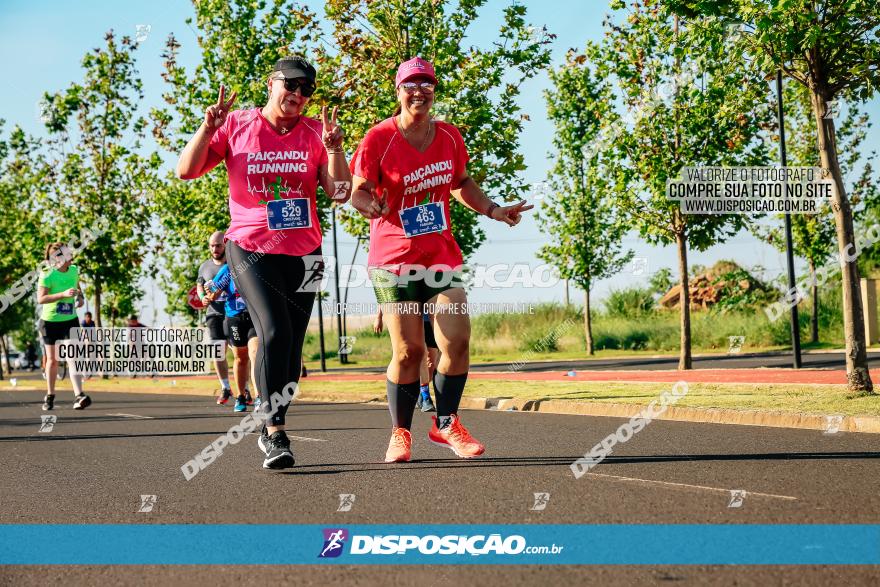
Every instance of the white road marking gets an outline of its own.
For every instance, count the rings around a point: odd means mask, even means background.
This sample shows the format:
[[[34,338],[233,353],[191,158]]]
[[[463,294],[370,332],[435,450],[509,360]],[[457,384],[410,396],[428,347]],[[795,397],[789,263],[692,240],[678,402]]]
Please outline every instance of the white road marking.
[[[287,435],[290,440],[294,440],[310,442],[329,442],[325,439],[320,439],[305,437],[291,435]],[[259,432],[248,432],[247,435],[255,435],[259,434]]]
[[[630,481],[676,487],[721,492],[729,495],[731,490],[727,488],[720,488],[672,482],[637,478],[595,473],[586,473],[587,475],[623,481]],[[793,501],[799,499],[795,497],[757,492],[746,491],[746,496],[752,496],[765,497]]]
[[[115,413],[113,414],[105,414],[108,416],[114,416],[130,418],[137,419],[154,419],[154,417],[151,417],[133,414],[121,413]]]
[[[327,442],[327,440],[325,439],[319,439],[304,437],[289,435],[288,434],[288,438],[292,440],[306,441],[319,442]]]

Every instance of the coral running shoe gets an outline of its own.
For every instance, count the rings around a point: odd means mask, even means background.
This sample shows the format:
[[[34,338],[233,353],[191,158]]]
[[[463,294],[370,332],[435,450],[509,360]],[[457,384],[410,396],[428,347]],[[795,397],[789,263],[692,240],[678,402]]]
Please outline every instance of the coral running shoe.
[[[410,431],[404,428],[397,427],[393,428],[391,437],[385,458],[385,463],[400,462],[408,462],[411,457],[411,451],[412,439]]]
[[[461,423],[457,415],[453,414],[449,416],[441,418],[442,421],[438,429],[438,420],[437,416],[432,416],[433,425],[428,434],[430,441],[436,444],[450,449],[458,456],[462,458],[472,458],[482,455],[485,449],[484,445],[472,437],[468,431]]]

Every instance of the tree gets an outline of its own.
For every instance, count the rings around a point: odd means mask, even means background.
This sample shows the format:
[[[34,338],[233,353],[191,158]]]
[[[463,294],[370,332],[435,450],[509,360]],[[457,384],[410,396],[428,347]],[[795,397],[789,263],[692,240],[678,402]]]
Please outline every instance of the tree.
[[[150,235],[150,210],[148,192],[154,189],[161,160],[156,153],[140,154],[147,121],[137,113],[139,104],[143,99],[142,84],[135,66],[136,42],[125,35],[118,41],[111,30],[105,35],[106,47],[94,49],[83,57],[84,78],[82,83],[73,83],[65,90],[45,96],[46,127],[51,137],[52,156],[49,189],[43,195],[46,223],[64,231],[58,239],[104,224],[106,228],[94,244],[80,254],[75,262],[92,283],[86,291],[94,294],[95,323],[102,325],[102,297],[105,293],[130,300],[138,300],[142,294],[137,284]]]
[[[858,269],[855,257],[850,249],[856,247],[852,206],[847,194],[838,154],[834,119],[829,115],[831,102],[847,93],[862,101],[872,97],[880,84],[880,5],[874,0],[850,0],[843,2],[832,0],[791,0],[769,3],[762,0],[667,0],[671,8],[682,14],[719,16],[745,23],[744,40],[756,66],[767,72],[781,70],[783,74],[808,88],[817,131],[818,147],[822,167],[829,170],[833,181],[832,196],[838,251],[842,260],[842,288],[848,386],[850,390],[859,393],[873,393],[873,386],[868,368]]]
[[[415,2],[400,0],[328,0],[325,13],[332,26],[332,51],[322,48],[319,53],[319,62],[324,70],[335,72],[328,101],[343,105],[339,120],[346,130],[350,145],[356,145],[370,127],[391,115],[395,107],[394,77],[399,63],[417,55],[431,61],[437,70],[439,80],[434,107],[435,113],[459,128],[470,153],[469,174],[490,195],[510,200],[523,195],[525,188],[519,174],[525,168],[522,155],[518,152],[519,138],[526,115],[521,113],[516,101],[522,84],[547,66],[550,58],[549,43],[556,37],[525,22],[526,7],[514,3],[505,8],[498,38],[489,50],[463,46],[463,40],[486,0],[461,0],[455,3],[441,0],[422,0]],[[466,260],[485,239],[478,216],[454,200],[451,207],[451,224]],[[361,237],[368,235],[368,225],[361,215],[343,208],[342,222],[350,234]]]
[[[649,281],[650,289],[654,295],[662,296],[675,284],[672,271],[668,268],[664,267],[653,273]],[[694,266],[692,266],[692,271],[694,270]]]
[[[589,67],[577,59],[574,52],[568,52],[565,65],[549,72],[553,89],[545,92],[549,118],[555,125],[553,158],[555,162],[549,179],[554,196],[543,204],[538,217],[544,231],[553,238],[537,252],[540,258],[554,265],[562,278],[572,280],[584,290],[584,326],[587,354],[594,354],[591,320],[591,291],[595,282],[615,274],[632,258],[633,252],[623,250],[621,241],[627,230],[611,197],[611,191],[601,172],[595,164],[589,165],[584,147],[599,134],[601,122],[593,115],[596,104],[613,99],[607,87],[598,83]]]
[[[666,199],[666,181],[677,179],[683,166],[764,164],[759,141],[760,124],[769,117],[762,77],[739,63],[735,38],[730,38],[719,20],[676,18],[656,0],[641,0],[631,4],[632,9],[621,16],[619,24],[606,18],[606,36],[600,44],[589,44],[584,57],[596,63],[598,78],[609,84],[614,78],[623,110],[619,112],[611,102],[596,112],[605,125],[598,144],[602,164],[615,184],[617,202],[628,214],[633,227],[651,244],[676,244],[679,264],[681,339],[679,369],[692,368],[687,248],[704,250],[736,233],[743,224],[741,215],[685,215],[677,203]],[[612,2],[613,9],[624,10],[623,0]],[[632,123],[631,129],[625,122],[628,115]]]
[[[4,253],[0,257],[0,295],[4,295],[0,305],[0,352],[7,354],[6,341],[9,334],[20,340],[31,340],[35,334],[35,300],[36,272],[48,239],[42,219],[38,196],[45,188],[48,170],[40,150],[40,142],[24,133],[20,128],[15,127],[8,136],[0,137],[0,209],[4,210],[0,217],[0,240],[4,245]],[[0,119],[0,131],[4,123]]]
[[[312,60],[320,31],[315,13],[283,0],[250,0],[194,0],[195,17],[185,19],[188,25],[195,24],[201,61],[189,72],[177,62],[181,45],[173,34],[169,36],[162,57],[166,61],[162,77],[169,86],[163,97],[168,106],[152,110],[153,133],[159,144],[173,157],[177,157],[204,117],[205,108],[216,100],[217,87],[221,84],[238,92],[235,108],[246,108],[265,105],[266,81],[276,60],[292,54],[301,54]],[[168,273],[161,285],[169,300],[168,313],[188,316],[193,323],[197,314],[186,303],[186,294],[195,282],[198,266],[207,257],[206,248],[209,235],[229,226],[228,197],[228,180],[224,165],[196,180],[180,182],[169,172],[166,180],[155,193],[155,210],[162,228],[159,269]],[[323,96],[318,92],[312,99],[306,114],[316,116]],[[323,87],[331,84],[330,72],[318,70],[318,86]],[[328,199],[318,197],[319,217],[324,216],[329,208]]]
[[[811,294],[810,340],[814,343],[819,341],[818,329],[819,311],[819,285],[816,278],[816,269],[833,254],[836,237],[836,231],[830,206],[823,206],[817,214],[805,214],[791,215],[792,237],[794,253],[807,261]],[[816,141],[816,124],[812,114],[812,106],[807,88],[799,84],[788,84],[784,90],[787,157],[791,166],[820,167],[820,158]],[[855,171],[861,157],[861,148],[870,125],[867,115],[852,106],[841,120],[837,133],[840,152],[844,154],[844,168]],[[854,182],[848,181],[854,202],[862,200],[875,188],[871,179],[874,154],[870,154],[862,164],[862,172]],[[784,232],[779,224],[768,230],[766,226],[756,225],[751,228],[755,234],[781,251],[785,250]],[[867,210],[864,206],[857,209],[857,217],[864,214]]]

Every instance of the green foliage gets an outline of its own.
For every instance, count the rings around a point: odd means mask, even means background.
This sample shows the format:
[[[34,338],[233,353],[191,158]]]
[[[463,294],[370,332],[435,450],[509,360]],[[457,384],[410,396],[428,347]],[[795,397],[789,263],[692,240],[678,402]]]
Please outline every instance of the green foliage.
[[[546,330],[539,328],[533,328],[523,332],[519,339],[519,349],[523,351],[540,353],[555,352],[559,350],[558,338],[552,335]]]
[[[738,41],[730,37],[720,19],[688,19],[675,16],[658,0],[638,0],[627,5],[620,1],[611,5],[617,12],[605,21],[606,34],[601,42],[588,43],[584,54],[571,59],[593,63],[600,90],[586,96],[587,108],[603,124],[597,140],[587,147],[606,181],[614,188],[613,200],[627,214],[629,223],[649,244],[676,244],[679,258],[685,260],[688,249],[704,250],[731,237],[744,224],[742,215],[684,215],[676,202],[666,198],[667,181],[679,179],[683,166],[706,166],[757,165],[766,162],[760,140],[761,125],[772,115],[766,103],[766,88],[760,72],[743,65]],[[689,304],[681,304],[681,368],[690,368]],[[686,268],[679,278],[687,289]],[[610,93],[619,98],[615,101],[603,99]]]
[[[741,49],[718,19],[675,19],[661,3],[647,0],[633,3],[618,25],[606,22],[607,36],[600,44],[588,44],[584,58],[596,64],[598,77],[615,89],[623,102],[620,108],[605,100],[592,105],[603,124],[599,164],[615,180],[618,202],[630,215],[633,225],[650,244],[668,244],[676,242],[677,235],[684,235],[689,246],[702,251],[734,234],[742,224],[742,217],[730,215],[683,215],[677,202],[666,200],[666,181],[678,178],[682,166],[763,164],[766,160],[760,140],[761,126],[771,117],[761,73],[743,64],[740,58]]]
[[[501,328],[505,321],[502,314],[491,313],[478,316],[472,319],[472,333],[484,337],[491,338],[497,336]]]
[[[857,218],[861,218],[865,223],[870,222],[879,194],[872,167],[877,155],[873,151],[863,158],[862,147],[871,124],[866,114],[860,113],[856,103],[850,103],[837,129],[836,138],[843,168],[849,170],[846,179],[853,204],[857,206]],[[784,86],[783,95],[785,114],[787,160],[789,165],[822,167],[816,139],[817,131],[809,91],[805,86],[795,83],[789,83]],[[810,267],[818,267],[836,252],[836,229],[831,207],[825,204],[818,214],[801,214],[791,215],[792,235],[795,255],[806,259]],[[771,227],[763,223],[754,223],[749,227],[756,236],[781,251],[785,251],[785,242],[782,215],[777,215]],[[880,247],[874,247],[866,256],[863,251],[859,261],[866,268]],[[769,144],[768,158],[776,156],[777,144]],[[778,133],[778,124],[771,126]],[[838,116],[844,111],[838,107]]]
[[[712,306],[712,310],[718,312],[741,311],[746,309],[763,307],[770,303],[778,300],[779,292],[758,286],[758,284],[749,272],[742,268],[737,266],[714,277],[711,284],[719,291],[719,300]]]
[[[827,168],[835,186],[832,191],[838,250],[842,251],[856,242],[852,206],[848,197],[836,140],[836,125],[829,111],[832,101],[845,96],[864,101],[874,96],[880,86],[880,69],[876,65],[880,59],[880,5],[874,0],[850,0],[846,2],[802,0],[767,2],[763,0],[666,0],[672,10],[688,15],[711,15],[744,25],[741,36],[747,57],[759,71],[772,72],[777,71],[807,87],[817,130],[817,140],[822,167]],[[844,326],[847,354],[848,388],[854,392],[872,392],[864,335],[864,319],[858,299],[859,273],[857,264],[844,263],[842,267],[842,294],[846,296]]]
[[[493,313],[481,314],[471,317],[472,341],[490,341],[494,339],[509,339],[517,341],[516,348],[525,348],[529,346],[528,339],[535,343],[544,337],[561,338],[577,334],[579,324],[581,320],[580,309],[573,305],[569,307],[554,303],[535,304],[532,313],[512,314],[497,314]]]
[[[44,214],[42,220],[54,229],[53,240],[67,241],[85,229],[92,229],[106,221],[106,231],[75,259],[89,293],[95,294],[95,321],[101,325],[101,295],[105,292],[115,299],[117,307],[130,308],[142,297],[142,291],[134,285],[143,272],[150,232],[150,191],[156,188],[161,161],[157,153],[141,155],[147,120],[137,115],[139,103],[143,100],[142,84],[135,66],[137,43],[124,35],[119,41],[111,31],[105,35],[106,46],[87,53],[82,60],[84,75],[82,83],[73,83],[65,90],[44,96],[47,129],[52,137],[49,182],[40,196]]]
[[[831,99],[841,91],[850,91],[857,100],[868,100],[880,86],[880,71],[875,65],[880,59],[880,44],[876,33],[880,27],[880,6],[873,0],[849,0],[845,2],[802,0],[786,0],[778,2],[767,2],[763,0],[664,0],[671,9],[688,16],[717,16],[744,25],[742,35],[751,56],[760,70],[772,72],[781,67],[786,75],[815,90],[828,93],[824,98]]]
[[[671,269],[667,268],[661,268],[652,275],[649,281],[651,291],[653,294],[662,296],[670,290],[675,284]]]
[[[590,67],[579,61],[570,53],[565,64],[557,70],[550,70],[550,78],[553,88],[545,93],[549,118],[555,125],[552,158],[555,162],[550,177],[553,196],[542,205],[538,218],[543,230],[552,239],[538,251],[539,258],[554,265],[562,278],[571,280],[586,291],[591,290],[595,282],[614,275],[632,258],[633,252],[624,250],[621,241],[627,230],[627,225],[613,199],[613,193],[604,176],[595,165],[596,153],[591,156],[583,149],[600,133],[601,121],[594,116],[593,103],[613,99],[607,87],[599,83]]]
[[[0,133],[0,209],[4,210],[0,218],[0,240],[3,244],[3,253],[0,257],[0,294],[13,293],[10,288],[39,266],[49,235],[45,233],[49,227],[43,223],[39,196],[45,189],[49,169],[40,150],[40,141],[28,136],[16,126],[9,134]],[[18,300],[6,299],[0,302],[0,336],[11,335],[14,345],[21,350],[36,337],[35,320],[35,282],[28,290],[12,296]],[[0,132],[4,122],[0,119]]]
[[[650,289],[645,289],[637,287],[630,287],[628,288],[611,290],[604,302],[605,311],[608,316],[616,317],[637,319],[653,312],[655,304],[653,293]]]
[[[333,90],[327,101],[341,105],[339,120],[346,130],[349,144],[356,145],[370,127],[392,115],[396,104],[394,77],[398,63],[418,55],[433,62],[439,79],[433,113],[459,128],[470,153],[468,172],[489,196],[512,200],[522,195],[525,189],[520,174],[525,168],[518,146],[524,120],[528,119],[517,104],[521,86],[547,66],[550,58],[549,45],[554,36],[526,23],[526,7],[514,3],[504,9],[502,26],[490,50],[464,46],[463,41],[485,0],[461,0],[455,3],[436,0],[405,2],[398,0],[329,0],[326,4],[326,15],[332,27],[331,49],[319,48],[318,60],[324,71],[333,72],[333,78],[324,84]],[[486,238],[478,224],[479,216],[454,200],[451,206],[451,221],[456,239],[466,260]],[[342,220],[348,233],[357,236],[367,236],[367,222],[353,210],[342,208]]]
[[[4,292],[27,273],[35,269],[42,258],[48,236],[46,232],[48,228],[43,222],[40,196],[46,189],[50,170],[40,149],[40,142],[24,133],[19,127],[15,127],[7,136],[5,132],[0,135],[0,205],[4,213],[0,216],[0,240],[3,244],[3,253],[0,257],[0,291]],[[4,123],[0,119],[0,133]]]
[[[30,342],[37,348],[41,345],[38,337],[37,322],[34,299],[31,295],[19,302],[18,316],[13,330],[11,330],[12,340],[12,345],[19,350],[24,350]]]
[[[718,352],[728,352],[731,336],[745,336],[743,352],[747,352],[749,348],[786,347],[790,344],[789,322],[784,318],[771,322],[760,308],[736,310],[722,313],[701,311],[692,313],[693,344],[695,348]],[[594,337],[596,350],[643,350],[657,352],[677,352],[680,343],[678,317],[676,312],[661,311],[642,316],[638,320],[599,315],[594,322]],[[843,342],[842,331],[842,318],[839,293],[830,288],[823,293],[820,304],[820,340],[827,345],[839,345]],[[801,304],[799,318],[802,336],[809,334],[809,301]]]

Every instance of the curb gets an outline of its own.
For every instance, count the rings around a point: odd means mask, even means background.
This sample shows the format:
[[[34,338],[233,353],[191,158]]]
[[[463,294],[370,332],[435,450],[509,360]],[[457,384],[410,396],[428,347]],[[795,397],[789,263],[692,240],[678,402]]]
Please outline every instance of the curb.
[[[756,426],[817,430],[826,431],[828,419],[833,415],[806,414],[711,408],[697,408],[669,406],[665,412],[653,419],[685,422]],[[468,409],[487,409],[501,411],[514,411],[624,418],[631,418],[639,415],[645,406],[636,404],[602,403],[568,400],[529,400],[521,398],[466,398],[462,398],[461,407]],[[839,427],[839,431],[880,434],[880,417],[872,416],[843,416]]]

